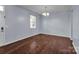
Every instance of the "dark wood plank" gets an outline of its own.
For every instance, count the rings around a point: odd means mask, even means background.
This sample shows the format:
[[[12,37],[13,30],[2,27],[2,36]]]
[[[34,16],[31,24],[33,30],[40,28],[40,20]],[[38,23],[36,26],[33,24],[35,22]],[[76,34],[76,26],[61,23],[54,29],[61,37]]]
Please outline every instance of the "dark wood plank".
[[[11,54],[75,54],[76,52],[72,44],[72,40],[69,39],[71,38],[58,36],[52,35],[43,34],[39,34],[34,36],[21,40],[16,42],[2,47],[0,47],[0,53]]]

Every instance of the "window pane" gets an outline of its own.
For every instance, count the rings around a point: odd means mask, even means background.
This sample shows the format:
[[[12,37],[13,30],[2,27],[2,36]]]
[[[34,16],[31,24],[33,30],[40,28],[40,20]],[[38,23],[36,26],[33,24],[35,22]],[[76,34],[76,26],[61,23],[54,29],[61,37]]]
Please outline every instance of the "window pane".
[[[30,15],[30,28],[36,28],[36,16]]]

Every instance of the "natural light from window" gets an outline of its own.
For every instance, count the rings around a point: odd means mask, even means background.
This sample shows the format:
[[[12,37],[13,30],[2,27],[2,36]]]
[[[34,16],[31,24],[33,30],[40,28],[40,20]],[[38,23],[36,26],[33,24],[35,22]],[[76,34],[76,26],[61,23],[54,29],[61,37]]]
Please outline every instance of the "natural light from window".
[[[36,16],[30,15],[30,28],[35,29],[36,27]]]

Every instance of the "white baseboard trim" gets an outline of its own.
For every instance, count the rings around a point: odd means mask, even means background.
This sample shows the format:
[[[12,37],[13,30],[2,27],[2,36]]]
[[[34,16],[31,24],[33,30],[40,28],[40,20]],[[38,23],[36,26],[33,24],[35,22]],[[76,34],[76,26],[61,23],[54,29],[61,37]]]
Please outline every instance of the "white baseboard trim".
[[[39,34],[41,33],[36,33],[38,34],[28,35],[30,36],[25,36],[21,38],[17,39],[13,41],[7,42],[2,43],[4,44],[0,44],[0,47],[13,43],[23,39],[28,38],[32,36],[34,36]]]
[[[62,37],[66,37],[71,38],[71,37],[72,36],[61,35],[55,34],[45,33],[41,33],[44,34],[53,35]],[[73,39],[71,39],[71,40],[72,40]]]
[[[1,44],[0,43],[0,47],[3,46],[13,43],[26,38],[36,35],[40,34],[44,34],[53,35],[66,37],[72,38],[71,37],[62,35],[51,34],[47,33],[36,33],[36,34],[25,36],[20,38],[13,41],[7,42],[5,42]]]
[[[78,50],[74,42],[72,43],[77,54],[78,54]]]
[[[77,43],[76,40],[78,40],[74,38],[70,38],[73,40],[73,43],[72,43],[77,54],[79,54],[79,46],[75,43]]]
[[[77,54],[78,54],[78,50],[77,46],[76,46],[73,38],[70,38],[74,41],[72,43]]]

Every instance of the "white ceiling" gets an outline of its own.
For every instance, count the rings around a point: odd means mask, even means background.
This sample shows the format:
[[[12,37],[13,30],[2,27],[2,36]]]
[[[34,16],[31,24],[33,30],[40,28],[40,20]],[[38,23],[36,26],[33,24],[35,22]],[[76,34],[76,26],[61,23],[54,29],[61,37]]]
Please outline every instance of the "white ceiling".
[[[72,10],[72,6],[68,5],[20,5],[20,7],[31,10],[40,14],[45,11],[45,6],[46,7],[48,8],[46,9],[48,12],[61,11],[68,11]]]

